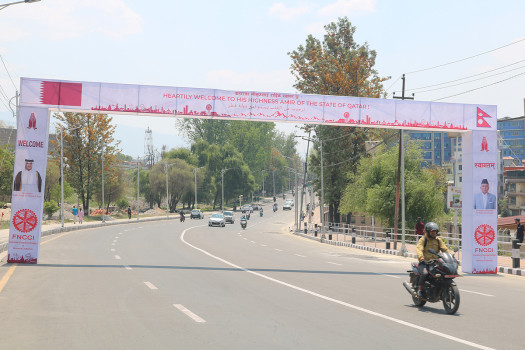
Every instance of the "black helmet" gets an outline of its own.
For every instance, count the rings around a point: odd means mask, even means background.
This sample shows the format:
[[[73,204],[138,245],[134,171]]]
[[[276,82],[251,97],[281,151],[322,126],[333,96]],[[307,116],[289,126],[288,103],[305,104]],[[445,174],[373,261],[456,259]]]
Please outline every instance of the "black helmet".
[[[427,234],[430,234],[430,231],[436,230],[438,234],[439,230],[439,226],[436,223],[432,222],[428,222],[425,226],[425,230]]]

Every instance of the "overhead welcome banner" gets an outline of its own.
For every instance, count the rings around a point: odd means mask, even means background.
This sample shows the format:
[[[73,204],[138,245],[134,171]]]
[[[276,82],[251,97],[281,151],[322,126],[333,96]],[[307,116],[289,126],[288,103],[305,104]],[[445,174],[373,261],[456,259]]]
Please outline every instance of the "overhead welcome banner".
[[[41,120],[47,120],[50,111],[140,115],[195,118],[281,122],[389,128],[463,132],[463,186],[462,190],[463,226],[463,271],[475,273],[497,273],[497,208],[492,206],[497,187],[496,165],[497,161],[497,107],[492,105],[459,104],[405,100],[394,100],[341,96],[296,94],[269,92],[241,91],[180,87],[154,86],[25,78],[21,78],[20,116],[23,121],[19,123],[13,185],[17,182],[18,168],[25,164],[26,153],[30,150],[33,166],[40,167],[39,173],[43,174],[41,186],[45,186],[45,168],[47,152],[48,122],[45,126],[45,136],[29,137],[24,129],[30,129],[34,125],[41,126]],[[10,261],[37,263],[38,248],[29,255],[28,245],[39,241],[43,202],[43,197],[35,195],[34,191],[21,195],[13,195],[13,206],[19,215],[11,218],[9,251],[14,253]],[[32,145],[45,139],[46,146],[37,152]],[[30,227],[32,234],[21,235]]]
[[[342,96],[293,94],[268,92],[242,91],[178,87],[168,87],[103,83],[58,81],[22,78],[21,95],[21,105],[44,106],[66,110],[91,112],[162,115],[171,116],[179,115],[192,117],[309,123],[357,125],[375,127],[421,128],[463,130],[469,130],[476,127],[476,108],[482,108],[486,113],[494,115],[496,111],[496,106],[487,106],[380,99]]]

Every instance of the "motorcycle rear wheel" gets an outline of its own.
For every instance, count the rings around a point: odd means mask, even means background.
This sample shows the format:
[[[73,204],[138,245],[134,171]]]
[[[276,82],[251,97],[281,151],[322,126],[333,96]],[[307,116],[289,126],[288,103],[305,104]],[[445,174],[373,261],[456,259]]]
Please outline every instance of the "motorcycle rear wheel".
[[[454,285],[447,285],[443,291],[442,301],[446,312],[451,315],[456,313],[459,307],[460,303],[460,296],[458,287]]]

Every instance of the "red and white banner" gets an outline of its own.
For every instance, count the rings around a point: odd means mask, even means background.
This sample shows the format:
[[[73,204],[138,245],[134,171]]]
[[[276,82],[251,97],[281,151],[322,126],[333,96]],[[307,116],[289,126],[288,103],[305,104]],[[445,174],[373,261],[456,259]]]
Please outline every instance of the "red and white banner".
[[[31,263],[37,263],[39,248],[42,222],[48,146],[49,113],[47,108],[21,107],[19,112],[14,170],[11,216],[8,251],[8,262]]]
[[[434,129],[471,130],[477,126],[476,111],[480,107],[491,115],[496,112],[496,106],[487,106],[365,98],[357,97],[296,94],[247,91],[232,91],[212,89],[134,85],[87,82],[75,82],[22,78],[21,95],[21,104],[32,106],[45,106],[62,110],[93,112],[136,114],[148,114],[168,116],[182,115],[187,117],[233,119],[310,123],[356,125],[374,127],[394,127],[408,129]]]
[[[246,91],[232,91],[212,89],[133,85],[93,82],[82,82],[21,78],[21,114],[18,133],[14,184],[19,171],[26,166],[25,159],[33,160],[33,165],[40,173],[44,187],[47,146],[47,122],[49,110],[133,115],[144,114],[168,117],[181,116],[188,118],[228,119],[392,128],[419,130],[456,131],[463,133],[463,186],[462,190],[463,228],[463,271],[475,273],[495,273],[497,269],[497,136],[497,107],[489,105],[455,104],[405,100],[393,100],[340,96],[332,96]],[[43,198],[32,186],[13,195],[13,215],[11,224],[9,249],[11,261],[37,262]],[[26,173],[19,178],[32,179],[36,178]],[[35,250],[28,249],[35,242]],[[39,145],[45,141],[45,148]]]

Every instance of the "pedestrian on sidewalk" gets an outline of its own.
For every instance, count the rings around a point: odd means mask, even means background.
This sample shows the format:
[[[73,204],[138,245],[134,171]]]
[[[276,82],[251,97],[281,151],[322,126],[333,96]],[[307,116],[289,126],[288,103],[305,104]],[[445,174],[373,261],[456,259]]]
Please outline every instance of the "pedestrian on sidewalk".
[[[128,217],[130,220],[131,218],[132,211],[129,205],[127,209]]]
[[[76,206],[73,206],[72,213],[74,217],[74,224],[76,224],[77,216],[78,212],[78,208],[77,210]]]
[[[82,208],[79,208],[78,214],[79,224],[82,224],[83,222],[83,218],[84,214],[83,213]]]
[[[418,241],[423,236],[424,232],[425,224],[421,221],[421,217],[417,217],[417,222],[415,226],[415,232],[417,240]]]
[[[523,243],[524,237],[524,232],[525,228],[523,224],[520,223],[520,219],[519,218],[515,218],[515,223],[517,224],[516,233],[516,239],[518,240],[520,244]]]

